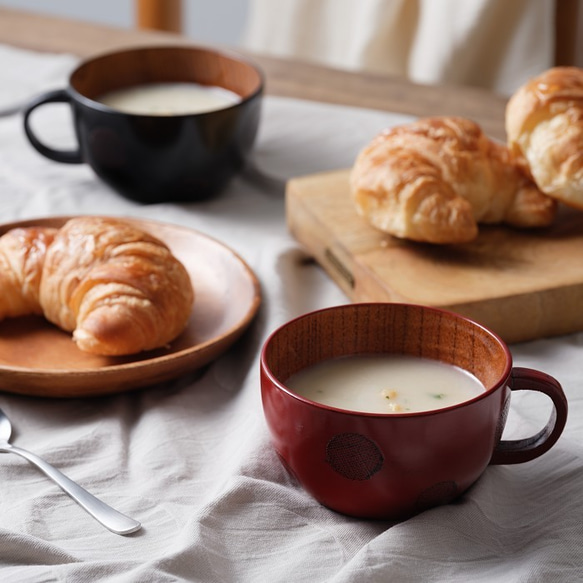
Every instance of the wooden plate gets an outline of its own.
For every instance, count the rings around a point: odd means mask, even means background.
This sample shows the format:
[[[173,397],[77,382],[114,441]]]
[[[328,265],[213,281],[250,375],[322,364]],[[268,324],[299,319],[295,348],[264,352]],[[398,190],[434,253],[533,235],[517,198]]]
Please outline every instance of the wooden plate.
[[[209,363],[230,347],[250,323],[259,308],[261,297],[259,283],[253,271],[233,250],[216,240],[201,233],[184,227],[147,220],[123,218],[164,241],[189,272],[195,289],[196,299],[187,329],[168,347],[126,357],[109,357],[87,354],[78,349],[69,334],[60,330],[41,317],[23,317],[0,322],[0,390],[21,394],[48,397],[84,397],[120,392],[162,382],[193,371]],[[69,217],[54,217],[0,225],[0,235],[13,227],[37,225],[60,227]]]

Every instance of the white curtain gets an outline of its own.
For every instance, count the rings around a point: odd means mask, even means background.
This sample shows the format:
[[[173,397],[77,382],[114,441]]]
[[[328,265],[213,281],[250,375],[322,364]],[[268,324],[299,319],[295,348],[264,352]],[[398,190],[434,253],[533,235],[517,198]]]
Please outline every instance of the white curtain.
[[[245,47],[258,52],[315,61],[340,68],[401,75],[422,83],[453,83],[485,87],[509,95],[528,78],[552,66],[554,45],[554,0],[251,0],[244,42]]]

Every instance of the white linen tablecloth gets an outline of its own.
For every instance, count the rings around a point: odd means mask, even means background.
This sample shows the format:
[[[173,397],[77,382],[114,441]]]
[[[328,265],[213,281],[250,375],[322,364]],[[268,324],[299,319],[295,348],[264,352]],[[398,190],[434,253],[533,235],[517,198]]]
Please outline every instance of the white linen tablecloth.
[[[276,326],[308,310],[348,302],[333,282],[304,253],[286,230],[282,182],[265,180],[262,184],[242,174],[215,200],[202,203],[143,206],[122,198],[100,182],[87,166],[68,166],[47,161],[27,145],[20,116],[0,118],[0,209],[2,222],[49,215],[82,214],[134,215],[183,225],[213,236],[238,251],[262,280],[263,302],[256,320],[238,344],[203,371],[140,391],[88,399],[51,400],[0,393],[0,403],[15,425],[14,443],[38,453],[109,504],[144,523],[141,532],[125,537],[113,535],[90,517],[45,476],[18,456],[0,455],[0,580],[4,582],[40,581],[207,582],[451,582],[571,582],[583,580],[583,375],[581,371],[583,333],[511,346],[516,365],[535,367],[559,378],[570,402],[570,416],[563,436],[547,455],[524,465],[489,467],[473,488],[454,504],[433,509],[399,524],[351,519],[320,506],[285,471],[271,447],[259,397],[259,351],[266,337]],[[399,115],[267,97],[254,163],[276,179],[350,166],[358,150],[383,127],[409,119]],[[45,55],[0,46],[0,109],[45,88],[62,86],[75,60],[72,56]],[[532,394],[515,394],[506,436],[526,436],[542,426],[549,413],[548,403]],[[65,105],[38,111],[35,121],[47,142],[70,143],[72,131]]]

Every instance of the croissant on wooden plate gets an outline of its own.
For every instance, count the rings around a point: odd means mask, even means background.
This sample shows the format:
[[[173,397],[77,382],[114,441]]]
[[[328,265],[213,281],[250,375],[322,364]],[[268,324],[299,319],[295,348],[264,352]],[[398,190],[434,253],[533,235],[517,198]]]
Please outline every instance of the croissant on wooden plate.
[[[548,70],[527,82],[515,92],[507,104],[505,120],[508,144],[514,155],[522,159],[540,189],[545,193],[574,207],[583,208],[583,70],[575,67],[557,67]]]
[[[467,119],[455,117],[432,117],[389,129],[379,135],[360,152],[352,169],[350,179],[352,196],[358,212],[377,228],[398,237],[434,243],[461,243],[471,241],[478,235],[478,223],[504,223],[518,227],[538,227],[550,224],[556,213],[556,202],[541,193],[526,172],[512,160],[507,147],[488,138],[477,124]]]
[[[82,351],[104,355],[127,355],[164,346],[177,337],[186,327],[192,307],[194,293],[188,273],[163,242],[122,220],[103,217],[80,217],[69,220],[61,229],[34,227],[13,229],[0,237],[0,319],[31,314],[42,314],[50,321],[66,331],[72,332],[74,341]]]

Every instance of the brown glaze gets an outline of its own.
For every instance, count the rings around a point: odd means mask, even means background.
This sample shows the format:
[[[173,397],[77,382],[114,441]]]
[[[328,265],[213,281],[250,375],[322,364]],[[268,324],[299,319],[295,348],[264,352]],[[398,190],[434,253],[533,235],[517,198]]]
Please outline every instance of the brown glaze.
[[[94,100],[109,91],[146,83],[177,82],[195,82],[200,84],[223,87],[240,95],[243,99],[250,98],[262,88],[262,78],[260,72],[250,64],[238,57],[212,50],[198,47],[172,47],[148,47],[111,53],[93,58],[83,64],[72,73],[70,80],[71,87],[81,95]]]
[[[391,304],[378,303],[365,305],[354,304],[338,309],[324,310],[296,319],[280,330],[267,346],[265,354],[266,362],[275,376],[283,381],[296,372],[315,363],[341,356],[357,354],[395,353],[433,359],[456,365],[475,374],[487,388],[493,387],[509,374],[510,355],[503,342],[481,327],[468,325],[466,319],[459,317],[451,318],[447,312],[410,305],[390,308]],[[296,347],[295,359],[286,358],[290,346]]]

